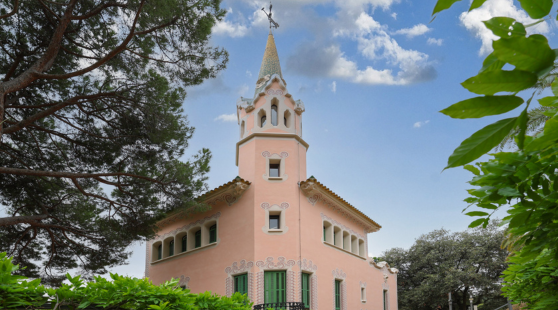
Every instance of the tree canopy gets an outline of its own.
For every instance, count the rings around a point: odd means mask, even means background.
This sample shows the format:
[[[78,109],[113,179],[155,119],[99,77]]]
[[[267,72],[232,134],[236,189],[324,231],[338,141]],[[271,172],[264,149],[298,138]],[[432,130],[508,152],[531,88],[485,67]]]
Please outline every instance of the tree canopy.
[[[495,222],[488,225],[486,229],[478,228],[452,233],[445,229],[436,230],[419,237],[409,249],[393,248],[383,253],[381,260],[385,260],[393,267],[399,270],[397,282],[399,309],[404,310],[414,310],[449,309],[448,293],[452,293],[453,309],[460,310],[468,309],[470,295],[474,297],[474,305],[480,305],[479,309],[494,309],[506,303],[505,298],[501,296],[501,273],[506,267],[506,258],[508,254],[500,245],[504,237],[504,232]]]
[[[535,22],[526,26],[509,17],[494,17],[483,23],[498,39],[492,43],[493,52],[486,57],[478,74],[464,81],[461,86],[480,96],[460,101],[441,111],[450,117],[462,119],[497,115],[521,108],[518,116],[502,119],[481,129],[462,142],[449,158],[446,168],[463,166],[474,174],[466,202],[481,209],[470,211],[467,215],[480,218],[473,221],[469,227],[487,226],[491,217],[498,209],[507,209],[508,216],[504,218],[503,224],[508,224],[506,245],[512,253],[509,267],[505,273],[504,294],[512,299],[514,303],[527,303],[527,309],[557,309],[558,283],[558,178],[556,173],[558,166],[558,90],[557,49],[553,49],[549,44],[548,38],[540,34],[529,34],[529,28],[548,19],[554,4],[553,0],[519,0],[521,7]],[[494,153],[489,161],[468,165],[473,161],[514,136],[517,151]],[[438,0],[432,15],[449,8],[460,0]],[[473,0],[468,10],[473,10],[482,6],[487,0]],[[540,98],[541,93],[549,89],[550,96]]]
[[[210,152],[204,149],[187,161],[182,159],[194,130],[188,123],[181,107],[186,95],[185,87],[202,83],[224,69],[229,56],[225,50],[208,45],[212,26],[225,15],[217,0],[0,0],[0,204],[6,212],[0,220],[0,251],[5,251],[24,267],[23,274],[34,277],[40,276],[49,284],[59,284],[68,268],[79,268],[84,275],[105,273],[107,267],[124,263],[129,254],[125,249],[131,242],[145,240],[154,235],[153,224],[170,210],[179,209],[192,211],[203,207],[193,199],[206,189],[205,176],[209,169]]]

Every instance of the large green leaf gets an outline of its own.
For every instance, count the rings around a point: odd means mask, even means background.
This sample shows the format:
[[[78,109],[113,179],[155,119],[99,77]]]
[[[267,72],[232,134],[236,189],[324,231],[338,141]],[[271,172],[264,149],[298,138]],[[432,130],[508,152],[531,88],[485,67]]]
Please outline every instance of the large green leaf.
[[[479,7],[487,1],[485,0],[473,0],[473,1],[469,9],[469,11],[471,11]]]
[[[432,15],[449,8],[456,2],[460,1],[462,0],[438,0],[434,8]]]
[[[483,66],[479,72],[480,73],[489,70],[501,70],[502,68],[506,63],[498,59],[494,54],[495,53],[492,53],[487,56],[483,62]]]
[[[491,30],[496,36],[503,38],[508,38],[518,36],[522,37],[526,36],[526,32],[525,28],[523,24],[516,21],[515,19],[507,17],[494,17],[489,20],[483,22],[487,28]]]
[[[458,102],[445,109],[440,111],[440,112],[453,118],[463,119],[468,118],[478,118],[491,115],[498,115],[512,110],[521,105],[524,101],[521,97],[508,95],[510,96],[488,96],[472,98]]]
[[[558,105],[558,97],[554,96],[550,96],[546,97],[538,99],[538,101],[541,106],[550,107],[557,107]]]
[[[542,18],[549,14],[553,4],[553,0],[518,0],[524,10],[528,13],[531,18],[538,19]]]
[[[537,75],[527,71],[517,70],[510,71],[500,70],[489,70],[478,74],[477,76],[470,78],[460,84],[465,88],[474,93],[488,95],[492,95],[498,92],[517,92],[533,86],[537,81]]]
[[[529,152],[543,149],[547,147],[555,145],[558,138],[558,118],[550,118],[545,124],[543,133],[539,135],[529,143],[525,147],[525,151]]]
[[[519,132],[517,136],[516,137],[517,144],[519,149],[523,150],[524,146],[526,130],[527,129],[528,115],[528,111],[527,110],[529,105],[527,105],[527,106],[518,118],[518,122]]]
[[[558,79],[556,79],[552,82],[551,87],[551,89],[554,95],[557,96],[558,96]]]
[[[503,38],[493,42],[494,54],[500,60],[515,66],[516,69],[535,72],[551,66],[554,64],[555,55],[553,51],[545,40],[540,40],[538,36],[534,36],[530,37],[521,37]]]
[[[463,141],[459,147],[454,150],[453,154],[449,157],[447,165],[445,169],[453,167],[457,167],[469,163],[483,155],[500,143],[516,125],[517,121],[517,117],[504,119],[485,127],[478,131],[468,138]]]

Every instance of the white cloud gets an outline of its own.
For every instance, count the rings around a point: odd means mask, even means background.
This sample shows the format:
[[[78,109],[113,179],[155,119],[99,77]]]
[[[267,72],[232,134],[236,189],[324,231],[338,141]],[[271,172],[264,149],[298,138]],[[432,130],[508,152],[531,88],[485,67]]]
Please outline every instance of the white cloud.
[[[251,71],[247,70],[246,72],[246,76],[248,77],[252,77],[252,75]]]
[[[243,96],[248,92],[249,88],[250,87],[246,84],[241,85],[238,89],[237,92],[237,93],[239,96]]]
[[[419,121],[414,123],[413,127],[416,128],[420,128],[425,125],[429,123],[431,121],[427,120],[425,121]]]
[[[237,121],[237,115],[234,113],[230,114],[224,114],[220,115],[213,120],[215,121],[229,122],[233,122]]]
[[[330,88],[333,93],[336,93],[336,81],[334,81],[330,84]]]
[[[238,37],[242,37],[246,35],[248,32],[248,27],[245,26],[237,23],[233,23],[228,21],[219,21],[213,26],[212,33],[216,35],[224,35],[229,36],[234,38]]]
[[[427,39],[427,43],[430,45],[436,45],[441,46],[443,43],[443,39],[439,38],[441,39],[431,38],[431,37]]]
[[[395,12],[394,11],[391,15],[391,16],[395,21],[397,18],[397,13]]]
[[[460,20],[463,25],[477,37],[482,40],[482,45],[479,51],[479,55],[486,55],[492,51],[492,41],[498,38],[488,29],[485,26],[482,22],[491,19],[492,17],[501,16],[510,17],[524,24],[528,24],[534,22],[523,10],[518,8],[514,5],[513,0],[488,0],[481,7],[470,12],[465,12],[460,15]],[[544,22],[532,27],[527,28],[528,33],[549,33],[549,26],[547,22]]]
[[[394,34],[398,34],[405,35],[409,38],[413,38],[413,37],[425,34],[425,33],[430,31],[432,30],[425,25],[423,24],[418,24],[410,28],[406,28],[395,31]]]

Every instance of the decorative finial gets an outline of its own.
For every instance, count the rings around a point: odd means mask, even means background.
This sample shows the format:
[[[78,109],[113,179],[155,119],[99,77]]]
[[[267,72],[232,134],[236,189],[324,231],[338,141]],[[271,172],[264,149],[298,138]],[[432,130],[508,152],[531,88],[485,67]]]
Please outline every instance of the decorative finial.
[[[265,11],[265,7],[261,7],[263,8],[261,9],[267,16],[270,23],[270,30],[271,32],[271,28],[278,28],[279,26],[279,24],[275,22],[272,18],[272,5],[270,0],[269,13],[269,14]]]

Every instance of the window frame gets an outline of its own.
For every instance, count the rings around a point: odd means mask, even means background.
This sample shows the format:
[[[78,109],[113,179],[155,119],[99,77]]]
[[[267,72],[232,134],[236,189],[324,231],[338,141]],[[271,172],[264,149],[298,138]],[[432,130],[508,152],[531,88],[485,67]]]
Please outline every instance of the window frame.
[[[341,310],[341,282],[343,281],[335,279],[335,291],[334,293],[335,295],[335,310]]]
[[[195,248],[200,248],[202,245],[202,232],[201,227],[199,230],[195,232],[194,237],[194,244]]]
[[[281,229],[281,215],[279,214],[270,214],[269,217],[269,226],[268,226],[270,230],[273,229]],[[277,222],[277,227],[273,228],[271,227],[271,223],[272,219],[275,220],[276,218]]]
[[[302,272],[304,273],[301,273],[301,300],[304,304],[305,308],[311,308],[311,274]]]
[[[269,167],[269,177],[272,178],[280,178],[281,176],[281,162],[279,161],[275,162],[270,160]],[[272,175],[272,171],[275,171],[276,168],[276,175]]]
[[[242,294],[248,294],[248,273],[243,273],[245,274],[241,274],[233,276],[233,289],[234,293],[238,292]],[[239,288],[239,282],[241,287],[241,289],[239,289]]]
[[[181,242],[181,253],[187,251],[187,235],[186,233],[183,237],[182,235]]]
[[[279,271],[264,271],[264,303],[277,303],[286,302],[286,270],[281,270]]]
[[[271,122],[274,127],[278,125],[278,115],[279,113],[277,104],[272,104],[271,107]]]
[[[162,247],[163,249],[162,243],[158,245],[157,249],[158,253],[157,256],[158,258],[156,259],[161,260],[163,255],[163,251]]]
[[[174,249],[175,243],[174,239],[170,241],[169,244],[169,257],[174,255]]]

